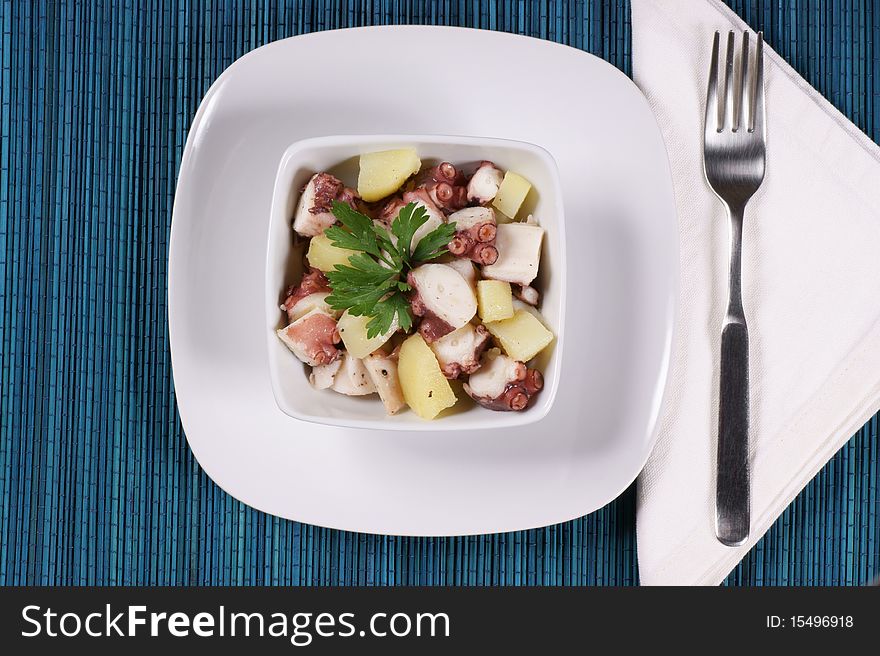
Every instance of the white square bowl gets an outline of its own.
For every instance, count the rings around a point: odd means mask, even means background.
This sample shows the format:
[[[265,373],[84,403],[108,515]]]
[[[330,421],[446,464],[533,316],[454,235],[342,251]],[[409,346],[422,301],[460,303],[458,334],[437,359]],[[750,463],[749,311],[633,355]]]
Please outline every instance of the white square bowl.
[[[268,237],[265,280],[266,333],[272,389],[277,404],[282,411],[295,418],[328,425],[371,429],[420,431],[489,429],[523,425],[538,421],[550,411],[558,389],[562,353],[566,280],[565,245],[562,194],[556,162],[546,150],[528,143],[499,139],[433,135],[340,135],[307,139],[294,143],[283,154],[275,180]],[[403,147],[414,147],[425,165],[447,160],[458,166],[472,165],[482,160],[490,160],[503,170],[512,170],[524,176],[533,186],[524,209],[531,212],[545,230],[539,274],[536,285],[542,292],[540,311],[556,338],[555,342],[538,357],[537,366],[544,374],[545,386],[526,410],[518,412],[495,412],[473,404],[459,388],[456,392],[461,401],[432,421],[424,421],[407,409],[389,418],[377,396],[350,397],[327,390],[316,390],[309,384],[307,369],[277,337],[275,331],[286,324],[279,308],[285,288],[300,278],[303,268],[303,250],[293,246],[292,218],[300,192],[314,172],[330,171],[350,186],[355,187],[359,154]]]

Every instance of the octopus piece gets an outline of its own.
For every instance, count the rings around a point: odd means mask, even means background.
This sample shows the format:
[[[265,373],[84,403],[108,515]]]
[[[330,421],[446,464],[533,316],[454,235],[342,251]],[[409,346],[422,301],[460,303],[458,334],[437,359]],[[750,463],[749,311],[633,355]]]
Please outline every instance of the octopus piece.
[[[317,309],[303,316],[284,328],[277,331],[279,338],[303,362],[313,367],[328,364],[334,361],[339,357],[341,352],[335,345],[341,341],[335,318]]]
[[[465,207],[468,203],[468,195],[464,177],[450,162],[442,162],[428,170],[420,179],[419,188],[424,189],[437,207],[447,212],[452,212]]]
[[[393,415],[400,411],[406,404],[398,376],[397,349],[390,356],[380,350],[363,359],[363,363],[378,393],[388,415]]]
[[[482,161],[470,180],[467,187],[467,197],[469,202],[486,205],[492,201],[497,194],[503,178],[503,172],[495,166],[493,162],[489,161]]]
[[[428,215],[428,219],[414,234],[411,243],[411,249],[415,249],[420,240],[445,222],[443,214],[423,188],[419,188],[412,191],[404,192],[402,199],[404,204],[415,203],[419,206],[424,207]]]
[[[353,209],[357,209],[358,202],[361,200],[357,192],[351,188],[343,186],[342,190],[336,196],[335,200],[347,204]],[[332,201],[331,206],[332,208]]]
[[[455,223],[456,232],[448,246],[449,252],[458,257],[465,257],[479,264],[486,265],[494,264],[498,259],[499,254],[495,244],[497,226],[494,211],[488,207],[470,207],[458,211],[450,215],[448,220]]]
[[[352,208],[356,208],[357,193],[343,184],[339,179],[328,173],[323,172],[313,175],[303,190],[294,216],[293,227],[294,231],[303,237],[312,237],[323,233],[325,229],[336,223],[336,218],[331,212],[333,200],[349,204]]]
[[[331,388],[334,382],[335,377],[341,366],[343,358],[338,358],[330,363],[313,367],[309,377],[310,384],[316,389],[321,390]]]
[[[539,226],[522,223],[510,223],[497,225],[496,244],[499,255],[495,263],[482,267],[482,273],[485,278],[505,281],[525,286],[529,286],[538,274],[544,230]]]
[[[343,353],[341,365],[334,375],[331,389],[339,393],[350,396],[360,396],[375,393],[376,389],[362,360],[354,357],[347,353]]]
[[[482,325],[474,325],[469,323],[443,337],[429,345],[436,356],[445,377],[449,379],[457,379],[462,373],[471,374],[481,367],[480,357],[490,343],[490,332]]]
[[[398,215],[400,211],[406,204],[400,197],[394,197],[382,206],[376,218],[389,229],[392,222]]]
[[[338,320],[341,311],[333,308],[325,301],[330,294],[329,292],[317,292],[304,297],[297,302],[287,311],[288,323],[294,322],[309,313],[315,310],[319,310]]]
[[[423,264],[410,271],[407,277],[407,282],[412,288],[410,303],[413,314],[421,319],[419,331],[423,338],[430,344],[468,323],[475,316],[477,308],[476,296],[470,284],[460,273],[453,268],[442,264]]]
[[[528,285],[514,285],[514,294],[518,299],[527,304],[534,307],[538,305],[540,298],[540,294],[535,288]]]
[[[280,307],[280,309],[286,312],[290,321],[294,321],[304,314],[304,312],[297,312],[296,309],[300,301],[311,295],[318,293],[330,292],[329,283],[323,272],[314,268],[310,268],[309,272],[304,275],[298,285],[292,285],[287,289],[284,300]]]
[[[469,378],[468,382],[463,386],[467,394],[479,404],[489,409],[499,411],[520,411],[526,408],[531,400],[543,387],[543,377],[539,370],[529,368],[523,363],[500,353],[497,349],[492,349],[485,357],[481,368]]]
[[[467,258],[454,258],[444,264],[459,272],[472,287],[476,287],[477,281],[477,270],[471,260]]]

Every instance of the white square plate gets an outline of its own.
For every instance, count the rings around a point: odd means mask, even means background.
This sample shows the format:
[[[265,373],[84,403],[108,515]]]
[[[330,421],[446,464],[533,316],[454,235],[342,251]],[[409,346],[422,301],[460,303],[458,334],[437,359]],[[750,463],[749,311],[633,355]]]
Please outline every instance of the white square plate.
[[[668,369],[677,282],[677,226],[665,148],[647,102],[628,78],[601,59],[559,44],[501,33],[454,28],[396,26],[322,32],[280,41],[248,53],[224,72],[207,93],[193,123],[182,160],[172,223],[169,272],[169,330],[178,405],[188,441],[202,468],[226,491],[260,510],[303,522],[356,531],[413,535],[455,535],[515,530],[556,523],[588,513],[611,501],[633,481],[650,453]],[[564,197],[567,261],[566,340],[558,394],[549,415],[533,425],[479,431],[375,431],[317,425],[287,417],[274,402],[268,372],[264,276],[272,190],[284,149],[297,140],[336,134],[453,134],[512,139],[536,144],[550,152],[558,164]],[[400,56],[416,45],[420,52],[443,52],[455,60],[448,65],[408,75],[401,69]],[[462,70],[480,65],[480,85],[462,85]]]
[[[557,391],[563,342],[565,291],[565,239],[561,192],[557,167],[549,153],[531,144],[500,139],[431,135],[353,135],[305,139],[292,144],[283,154],[275,181],[266,257],[266,338],[268,342],[269,370],[274,397],[281,410],[295,418],[329,425],[386,430],[468,430],[520,426],[540,420],[550,411]],[[536,287],[542,291],[541,316],[556,336],[555,342],[541,353],[535,364],[544,376],[544,387],[523,412],[496,412],[477,406],[465,394],[452,409],[431,422],[424,421],[407,409],[390,418],[376,396],[352,397],[313,388],[308,382],[304,366],[278,338],[275,331],[284,326],[279,306],[282,291],[302,276],[302,253],[292,249],[291,218],[301,190],[314,172],[329,171],[351,186],[356,185],[358,154],[402,147],[414,147],[426,166],[448,160],[457,166],[475,165],[484,159],[491,160],[503,170],[515,171],[531,181],[534,189],[529,198],[529,208],[545,231],[542,247],[542,255]]]

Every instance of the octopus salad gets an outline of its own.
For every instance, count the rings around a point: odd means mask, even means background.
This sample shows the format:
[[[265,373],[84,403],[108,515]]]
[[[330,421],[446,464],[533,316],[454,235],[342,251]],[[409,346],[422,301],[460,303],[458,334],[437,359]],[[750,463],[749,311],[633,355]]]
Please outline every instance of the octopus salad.
[[[533,283],[538,275],[544,230],[531,214],[516,220],[532,185],[523,177],[487,161],[463,168],[448,162],[424,166],[413,148],[367,153],[360,157],[356,191],[327,171],[313,174],[300,194],[292,222],[296,240],[307,240],[304,274],[283,294],[284,327],[277,331],[278,338],[308,367],[313,388],[353,396],[377,394],[389,416],[408,406],[420,417],[432,420],[466,394],[479,405],[496,411],[524,411],[543,386],[543,376],[534,359],[555,340],[540,313],[541,294]]]

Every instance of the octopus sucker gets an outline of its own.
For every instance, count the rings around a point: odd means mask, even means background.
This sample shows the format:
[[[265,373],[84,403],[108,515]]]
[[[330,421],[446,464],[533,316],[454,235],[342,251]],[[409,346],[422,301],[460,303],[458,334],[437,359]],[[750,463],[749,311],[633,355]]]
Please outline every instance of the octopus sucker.
[[[445,212],[453,212],[464,207],[468,204],[467,188],[463,174],[450,162],[443,162],[431,168],[421,177],[417,188],[425,191],[436,206]]]
[[[470,374],[479,369],[481,356],[489,345],[491,336],[485,326],[468,323],[456,330],[429,344],[432,350],[437,358],[444,376],[449,379],[455,379],[464,374]]]
[[[468,207],[460,210],[450,215],[448,220],[455,223],[456,231],[448,246],[449,252],[458,257],[465,257],[481,265],[492,265],[498,260],[499,253],[495,243],[497,232],[496,217],[491,207]]]
[[[532,399],[544,386],[543,376],[539,370],[529,368],[523,362],[517,361],[494,349],[484,356],[482,367],[468,379],[464,386],[465,392],[479,404],[491,410],[504,411],[520,411],[526,408]]]

